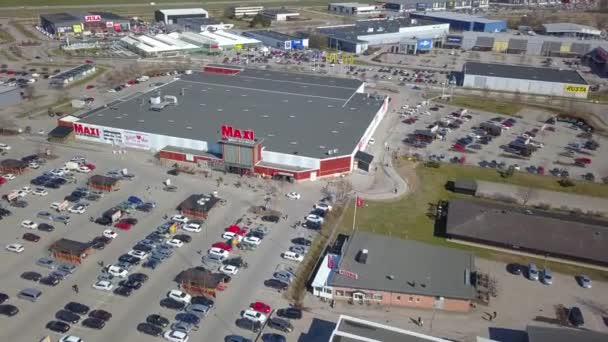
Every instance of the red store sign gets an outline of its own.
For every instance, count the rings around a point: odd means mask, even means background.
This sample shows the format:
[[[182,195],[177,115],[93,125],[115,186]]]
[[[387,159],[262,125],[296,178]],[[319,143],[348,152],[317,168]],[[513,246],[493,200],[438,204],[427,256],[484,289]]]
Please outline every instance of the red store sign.
[[[246,140],[251,142],[255,141],[255,135],[253,130],[242,130],[226,125],[222,125],[221,129],[222,139],[226,140],[235,139]]]
[[[99,15],[86,15],[88,16],[84,16],[85,23],[86,22],[100,22],[101,20],[101,16]]]
[[[100,136],[100,132],[99,128],[95,128],[86,126],[78,123],[74,123],[73,125],[75,134],[78,135],[93,137],[99,138]]]

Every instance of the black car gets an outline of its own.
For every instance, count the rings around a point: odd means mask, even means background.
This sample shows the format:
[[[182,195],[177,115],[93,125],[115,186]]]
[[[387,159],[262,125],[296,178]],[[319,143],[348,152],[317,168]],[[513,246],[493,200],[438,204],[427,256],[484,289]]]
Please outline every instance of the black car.
[[[91,240],[90,243],[91,247],[95,249],[101,250],[105,248],[112,240],[111,238],[108,238],[104,236],[98,236]]]
[[[94,329],[102,329],[105,325],[105,321],[104,321],[100,319],[89,317],[90,318],[86,318],[82,323],[83,326]]]
[[[118,259],[119,262],[125,262],[134,265],[138,265],[141,261],[141,259],[128,254],[122,254]]]
[[[122,286],[120,286],[113,291],[114,294],[126,297],[130,296],[133,290],[130,288]]]
[[[151,258],[150,257],[147,261],[142,264],[142,267],[145,268],[155,269],[161,262],[158,260]]]
[[[9,296],[3,293],[0,293],[0,304],[2,304],[9,299]]]
[[[141,288],[142,284],[141,282],[135,280],[129,279],[127,280],[123,280],[119,282],[119,286],[125,287],[133,290],[137,290]]]
[[[37,282],[42,278],[42,276],[41,274],[36,272],[29,271],[21,274],[21,278],[27,280]]]
[[[63,199],[65,200],[73,203],[77,202],[82,198],[80,197],[72,194],[67,196]]]
[[[288,320],[280,318],[272,317],[273,318],[269,319],[267,325],[272,328],[283,332],[289,333],[293,330],[293,326]]]
[[[229,265],[234,266],[239,268],[246,267],[247,263],[240,257],[233,257],[235,258],[225,259],[222,263],[225,265]]]
[[[31,242],[37,242],[40,240],[40,236],[37,235],[32,233],[24,233],[22,237],[23,240]]]
[[[164,299],[160,301],[160,306],[166,308],[180,311],[184,309],[186,305],[183,303],[170,298],[164,298]]]
[[[225,337],[224,342],[251,342],[253,341],[249,339],[238,335],[230,335]]]
[[[8,304],[2,304],[4,305],[0,305],[0,314],[3,315],[11,317],[16,315],[17,313],[18,315],[19,310],[16,306]]]
[[[577,327],[583,325],[584,323],[584,318],[580,308],[576,307],[572,307],[568,312],[568,319],[570,323]]]
[[[185,243],[188,243],[192,241],[192,237],[186,234],[178,234],[174,236],[173,237],[173,238],[181,241]]]
[[[60,333],[65,333],[70,330],[70,325],[66,323],[61,321],[53,320],[54,321],[49,321],[46,326],[46,328],[52,331]]]
[[[197,326],[200,322],[200,318],[197,316],[191,313],[178,313],[175,317],[176,320],[179,321],[192,324]]]
[[[162,328],[166,328],[170,323],[170,321],[166,318],[160,315],[156,314],[151,314],[153,315],[149,315],[146,319],[146,322]]]
[[[265,235],[265,234],[259,231],[251,231],[245,236],[250,237],[255,237],[260,239],[264,239]]]
[[[241,319],[237,319],[235,323],[239,328],[252,331],[257,334],[261,329],[261,323],[258,321],[253,321],[243,318],[239,318]]]
[[[112,224],[112,219],[110,218],[104,217],[100,217],[96,219],[95,222],[97,224],[105,226],[108,226]]]
[[[54,227],[52,225],[45,223],[40,223],[37,229],[41,231],[48,232],[52,232],[54,231]]]
[[[285,308],[277,310],[277,315],[284,318],[295,319],[301,319],[302,317],[302,310],[298,308],[295,308],[291,307],[289,308]]]
[[[69,303],[65,305],[64,309],[68,310],[74,313],[81,315],[85,315],[90,311],[89,307],[83,304],[75,302],[69,302]]]
[[[129,275],[128,279],[131,280],[137,281],[141,283],[145,283],[149,278],[146,274],[140,273],[134,273],[130,275]]]
[[[132,247],[133,251],[134,250],[142,251],[148,253],[149,253],[154,249],[151,246],[140,243],[139,243]]]
[[[262,221],[267,222],[278,223],[280,219],[279,216],[271,215],[266,215],[261,217]]]
[[[153,336],[157,336],[156,337],[161,335],[163,331],[163,329],[159,327],[149,323],[139,323],[137,327],[137,331],[138,331],[145,334]]]
[[[264,342],[286,342],[287,340],[285,336],[279,334],[271,333],[267,333],[263,335],[262,336],[261,340]]]
[[[191,298],[191,303],[193,304],[197,304],[204,305],[211,309],[212,308],[214,307],[214,301],[211,299],[207,297],[203,296],[195,296]]]
[[[56,319],[73,324],[78,323],[81,317],[78,315],[74,313],[67,310],[62,309],[57,312],[55,316]]]
[[[99,310],[94,310],[90,312],[88,316],[93,318],[108,322],[110,320],[112,316],[112,314],[104,310],[103,310],[97,309]]]
[[[516,263],[511,263],[506,266],[506,270],[510,273],[516,275],[521,275],[523,272],[524,268],[525,267],[521,265]]]
[[[10,202],[10,205],[14,207],[21,208],[26,208],[28,206],[28,202],[27,202],[23,200],[17,200]]]
[[[59,284],[61,280],[59,278],[52,276],[49,275],[49,276],[44,277],[39,280],[39,283],[44,285],[51,286],[55,286]]]
[[[276,279],[269,279],[264,282],[265,287],[266,286],[275,289],[279,290],[283,290],[287,288],[288,286],[288,284],[283,282]]]
[[[139,222],[138,221],[136,218],[132,218],[128,217],[130,218],[125,218],[120,221],[123,221],[131,225],[135,225]]]
[[[292,239],[292,243],[295,244],[305,246],[311,246],[312,241],[302,237],[300,237]]]

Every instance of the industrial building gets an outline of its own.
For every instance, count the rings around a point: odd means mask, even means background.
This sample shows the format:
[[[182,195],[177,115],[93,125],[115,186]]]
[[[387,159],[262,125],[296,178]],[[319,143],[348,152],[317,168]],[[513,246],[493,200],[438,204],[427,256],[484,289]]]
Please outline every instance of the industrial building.
[[[450,311],[468,312],[476,291],[472,279],[475,268],[475,259],[472,253],[455,249],[431,245],[411,240],[406,240],[362,231],[358,231],[352,234],[340,255],[328,253],[320,264],[311,285],[314,295],[329,300],[343,301],[358,304],[434,309]]]
[[[63,87],[67,86],[73,82],[88,76],[96,72],[96,67],[92,64],[84,64],[51,76],[49,84],[53,87]]]
[[[372,14],[379,13],[375,5],[370,4],[352,3],[329,3],[328,6],[328,11],[333,13],[351,15],[367,15]]]
[[[606,48],[598,47],[590,52],[584,59],[586,63],[590,66],[593,71],[602,77],[608,77],[608,49]]]
[[[235,24],[225,23],[215,18],[179,18],[181,19],[176,19],[174,24],[167,26],[170,31],[188,31],[197,32],[208,31],[229,30],[233,28]]]
[[[273,9],[265,9],[260,12],[262,16],[272,21],[278,21],[278,22],[291,20],[300,16],[300,13],[294,10],[289,9],[285,8],[275,8]]]
[[[403,48],[413,53],[428,51],[442,42],[444,38],[449,32],[450,24],[437,24],[422,20],[413,20],[405,18],[385,19],[359,20],[355,24],[321,27],[317,28],[317,32],[327,37],[328,41],[328,46],[335,49],[355,53],[362,53],[371,46],[405,43]]]
[[[366,148],[369,140],[386,113],[389,102],[388,97],[366,94],[363,83],[359,80],[241,68],[234,66],[208,65],[200,72],[184,75],[146,94],[137,94],[88,112],[72,123],[77,140],[86,141],[159,152],[161,159],[242,174],[258,174],[270,177],[280,177],[297,181],[344,174],[353,171],[355,153]]]
[[[452,12],[414,12],[409,15],[412,18],[424,19],[428,21],[443,23],[449,23],[451,31],[466,31],[489,32],[503,32],[507,30],[507,24],[505,20],[490,19],[478,16]]]
[[[21,100],[20,90],[18,87],[14,86],[0,85],[0,110],[7,108],[20,102]]]
[[[208,12],[201,8],[188,8],[186,9],[161,9],[155,11],[155,20],[158,22],[162,22],[168,25],[171,24],[176,24],[178,19],[201,19],[208,18],[209,16]]]
[[[232,16],[236,18],[247,17],[252,17],[260,13],[264,8],[263,6],[236,6],[230,8],[231,14]]]
[[[459,1],[447,0],[385,0],[384,3],[384,9],[391,11],[405,12],[424,11],[433,11],[466,10],[477,8],[485,8],[489,7],[489,0],[463,0]]]
[[[466,31],[467,32],[453,33],[446,35],[443,45],[444,48],[450,48],[480,51],[490,51],[516,54],[542,56],[582,57],[598,47],[602,47],[608,50],[608,41],[597,39],[582,40],[574,37],[560,37],[541,35],[525,35],[508,32],[493,33]]]
[[[309,45],[309,39],[299,36],[298,37],[274,31],[266,30],[259,30],[257,31],[251,31],[243,32],[243,35],[256,39],[260,41],[265,45],[270,47],[284,50],[301,49],[307,49]]]
[[[547,35],[558,36],[576,37],[585,39],[594,38],[599,38],[602,31],[596,28],[590,26],[571,23],[548,23],[542,25],[542,33]]]
[[[130,20],[126,18],[107,12],[64,12],[66,13],[40,14],[40,28],[50,36],[58,38],[69,35],[87,35],[96,32],[124,32],[130,30]]]
[[[587,98],[589,86],[585,80],[577,71],[548,68],[520,66],[516,65],[496,64],[472,62],[466,62],[463,67],[463,86],[465,87],[498,91],[504,91],[525,94],[534,94],[566,97]]]

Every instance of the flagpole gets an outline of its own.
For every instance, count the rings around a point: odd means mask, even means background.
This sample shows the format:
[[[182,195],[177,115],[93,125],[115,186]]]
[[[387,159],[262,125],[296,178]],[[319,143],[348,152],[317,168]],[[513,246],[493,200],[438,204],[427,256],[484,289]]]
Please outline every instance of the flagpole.
[[[356,219],[356,213],[358,205],[358,195],[355,195],[355,206],[354,210],[353,221],[352,231],[354,234],[355,229]]]

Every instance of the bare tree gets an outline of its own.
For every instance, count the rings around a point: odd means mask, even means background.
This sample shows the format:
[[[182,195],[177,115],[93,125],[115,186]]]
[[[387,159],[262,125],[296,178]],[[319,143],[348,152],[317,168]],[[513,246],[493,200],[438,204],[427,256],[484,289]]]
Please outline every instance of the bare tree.
[[[535,188],[519,186],[517,191],[517,195],[523,205],[526,206],[530,200],[537,196],[539,191]]]

